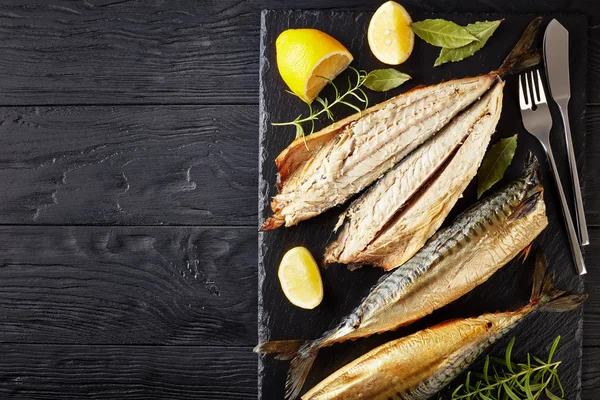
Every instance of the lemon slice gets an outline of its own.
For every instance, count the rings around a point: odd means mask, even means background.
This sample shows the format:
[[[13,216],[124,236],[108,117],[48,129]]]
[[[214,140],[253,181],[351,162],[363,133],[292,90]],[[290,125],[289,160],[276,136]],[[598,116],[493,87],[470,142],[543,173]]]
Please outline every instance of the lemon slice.
[[[314,29],[288,29],[280,34],[276,41],[277,64],[281,76],[292,92],[308,103],[312,102],[327,83],[327,79],[332,80],[340,73],[347,68],[353,59],[351,53],[338,41],[324,32]]]
[[[323,286],[319,268],[309,250],[304,247],[296,247],[286,252],[279,265],[278,275],[282,289],[285,295],[292,304],[305,309],[313,309],[319,305],[323,298]]]
[[[370,48],[375,57],[384,63],[392,65],[397,65],[406,61],[412,52],[414,45],[414,34],[410,27],[412,20],[407,11],[399,4],[393,1],[388,1],[380,6],[373,16],[370,22],[367,35]]]

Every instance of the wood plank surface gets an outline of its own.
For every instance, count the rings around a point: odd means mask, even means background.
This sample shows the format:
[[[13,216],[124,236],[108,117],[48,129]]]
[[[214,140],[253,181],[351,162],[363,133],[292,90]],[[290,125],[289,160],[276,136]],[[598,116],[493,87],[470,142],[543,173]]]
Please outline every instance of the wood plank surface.
[[[0,188],[0,224],[78,224],[147,225],[152,224],[219,225],[256,225],[257,161],[257,130],[258,112],[256,106],[161,106],[127,107],[0,107]]]
[[[256,228],[112,227],[40,227],[0,226],[0,342],[28,343],[228,345],[255,345],[257,340],[256,315],[257,303]]]
[[[583,367],[582,386],[583,400],[597,400],[600,393],[600,364],[597,359],[600,359],[600,347],[590,348],[584,347],[583,354]]]
[[[586,152],[585,151],[586,164],[588,168],[582,180],[584,183],[584,199],[587,219],[589,225],[600,226],[600,171],[598,167],[600,164],[600,105],[588,105],[586,117],[587,123]],[[600,79],[592,81],[600,83]],[[600,57],[597,64],[600,65]]]
[[[181,400],[186,399],[240,400],[256,398],[256,358],[249,348],[238,348],[179,346],[160,347],[154,346],[94,346],[21,344],[17,345],[0,345],[0,397],[19,399],[136,399],[140,400],[161,399]]]
[[[256,104],[258,100],[258,57],[260,10],[266,8],[284,8],[375,9],[381,0],[335,0],[324,3],[320,0],[306,0],[301,3],[272,0],[219,0],[139,1],[91,0],[76,2],[65,0],[38,1],[30,0],[0,1],[0,49],[3,55],[0,61],[0,104],[11,105],[182,103],[191,104]],[[404,0],[402,4],[412,12],[437,11],[524,13],[578,12],[590,15],[590,26],[600,23],[600,11],[594,0],[513,1],[461,0]],[[600,102],[600,86],[589,85],[589,102]],[[600,65],[596,64],[589,69],[590,78],[600,77]],[[590,54],[598,53],[599,40],[590,40]]]

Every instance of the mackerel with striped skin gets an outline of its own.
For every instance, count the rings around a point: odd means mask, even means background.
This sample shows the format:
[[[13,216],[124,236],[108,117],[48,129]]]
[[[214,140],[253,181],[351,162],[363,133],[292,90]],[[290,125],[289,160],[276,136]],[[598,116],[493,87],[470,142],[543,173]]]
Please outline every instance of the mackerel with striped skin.
[[[448,321],[403,338],[391,341],[378,347],[336,371],[302,396],[302,400],[363,399],[386,400],[390,399],[405,400],[425,400],[431,398],[471,365],[480,354],[490,345],[509,332],[527,316],[537,311],[562,312],[575,309],[586,299],[588,295],[565,295],[565,291],[554,289],[552,280],[549,276],[544,279],[545,261],[542,256],[538,256],[531,299],[529,303],[514,311],[484,314],[478,317]]]
[[[409,261],[389,274],[384,275],[361,304],[336,327],[315,340],[304,343],[300,341],[284,341],[268,342],[258,346],[255,351],[262,353],[279,353],[277,357],[281,359],[292,358],[286,389],[289,398],[295,398],[300,390],[319,349],[343,341],[356,339],[391,330],[410,323],[459,298],[487,280],[491,275],[513,258],[524,248],[534,240],[547,225],[543,192],[538,176],[538,162],[533,154],[529,152],[522,177],[514,181],[502,190],[481,201],[456,218],[450,226],[442,229]]]

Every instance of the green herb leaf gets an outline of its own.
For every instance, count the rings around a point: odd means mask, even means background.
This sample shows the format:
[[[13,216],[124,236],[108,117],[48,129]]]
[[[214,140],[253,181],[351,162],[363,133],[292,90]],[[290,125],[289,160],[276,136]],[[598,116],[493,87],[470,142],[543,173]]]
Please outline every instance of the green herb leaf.
[[[466,376],[466,380],[451,392],[450,399],[455,400],[538,400],[546,397],[552,400],[563,400],[564,392],[558,374],[558,368],[561,362],[548,362],[527,353],[527,363],[521,363],[511,360],[512,350],[514,346],[514,338],[512,338],[508,345],[503,358],[491,357],[486,357],[483,374],[469,372]],[[554,352],[558,343],[558,337],[551,346],[550,352]],[[560,389],[562,397],[555,394]],[[479,380],[473,382],[474,377]]]
[[[548,357],[548,363],[551,363],[552,361],[553,356],[556,350],[558,345],[561,338],[560,336],[557,336],[550,349]]]
[[[461,47],[455,48],[443,48],[435,62],[434,66],[438,66],[448,62],[457,62],[471,56],[484,47],[484,46],[503,20],[498,20],[496,21],[485,21],[473,23],[466,26],[465,29],[478,39],[478,40]]]
[[[512,400],[521,400],[506,383],[505,384],[504,382],[503,387],[505,391]]]
[[[472,42],[477,42],[479,39],[472,34],[465,28],[451,21],[440,19],[429,19],[412,23],[411,28],[413,32],[426,42],[435,46],[446,48],[458,48],[466,45]]]
[[[301,124],[297,124],[295,125],[296,131],[295,138],[298,138],[304,136],[304,130]]]
[[[374,91],[383,92],[396,88],[405,82],[411,79],[411,76],[392,68],[387,69],[381,69],[375,70],[369,73],[364,82],[364,86]]]
[[[544,391],[546,396],[551,400],[562,400],[564,399],[554,394],[547,388],[546,387]]]
[[[488,355],[485,360],[484,366],[483,369],[483,376],[486,383],[489,384],[489,379],[488,372],[490,360],[490,359]]]
[[[502,178],[506,170],[512,161],[517,147],[517,133],[513,136],[508,138],[501,139],[497,143],[490,147],[483,160],[477,175],[477,186],[478,198],[480,198],[483,193],[489,189]]]
[[[529,372],[525,375],[524,382],[524,389],[525,393],[527,396],[527,400],[535,400],[535,399],[532,392],[530,381],[531,373]]]
[[[330,80],[325,78],[329,85],[333,86],[335,93],[335,99],[331,102],[326,98],[317,97],[315,100],[322,107],[318,111],[310,104],[306,103],[309,109],[309,115],[305,117],[301,115],[292,121],[273,123],[270,125],[277,126],[295,126],[296,138],[304,137],[306,133],[303,124],[310,123],[311,127],[309,134],[314,132],[315,122],[320,116],[324,116],[334,122],[334,115],[331,109],[334,106],[340,104],[355,110],[361,113],[361,109],[345,100],[348,98],[353,97],[362,103],[365,109],[368,107],[368,98],[365,92],[361,88],[364,84],[367,75],[366,71],[358,70],[352,67],[348,67],[356,74],[356,83],[353,83],[350,77],[348,77],[348,88],[345,92],[341,93],[335,83]],[[305,145],[308,150],[306,139],[304,139]],[[295,96],[295,93],[288,92]]]
[[[511,360],[512,350],[514,346],[515,341],[515,337],[513,337],[510,341],[507,347],[505,354],[505,359],[506,365],[508,369],[511,373],[514,373]]]

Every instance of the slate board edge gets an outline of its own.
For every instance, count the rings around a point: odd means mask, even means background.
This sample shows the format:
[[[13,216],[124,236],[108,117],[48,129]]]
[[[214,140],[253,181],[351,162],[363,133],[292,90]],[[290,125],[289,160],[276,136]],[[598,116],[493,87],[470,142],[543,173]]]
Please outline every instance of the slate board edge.
[[[302,12],[315,15],[324,12],[341,12],[352,13],[367,12],[375,10],[368,8],[360,9],[316,10],[291,9],[286,10],[274,9],[262,9],[261,14],[259,70],[259,163],[258,170],[259,184],[258,221],[260,226],[264,219],[264,211],[270,202],[267,189],[270,182],[263,178],[263,165],[264,151],[263,144],[265,137],[268,115],[265,108],[264,94],[267,89],[263,84],[263,75],[269,67],[270,63],[266,56],[266,18],[269,13],[292,12]],[[266,323],[269,319],[268,311],[262,305],[262,288],[264,284],[265,272],[263,263],[265,251],[263,237],[266,233],[259,230],[258,239],[258,337],[260,344],[268,339],[268,329]],[[581,400],[582,392],[583,328],[583,308],[578,309],[578,325],[575,331],[575,336],[579,344],[578,385],[576,395],[577,400]],[[585,140],[587,136],[587,130],[584,122],[575,134],[581,134],[584,139],[583,149],[577,156],[580,173],[580,180],[585,182],[586,168],[586,151]],[[523,14],[511,13],[503,13],[503,15],[536,16],[549,16],[558,17],[565,15],[584,17],[586,28],[588,24],[588,18],[585,14],[577,13],[527,13]],[[259,356],[257,378],[258,399],[262,399],[261,377],[263,373],[264,365],[262,361],[264,356]],[[580,293],[585,290],[585,278],[581,278],[578,287]],[[468,12],[461,15],[498,15],[498,13],[478,13]],[[587,109],[583,109],[582,118],[585,123],[587,116]],[[580,94],[586,105],[587,90]],[[583,59],[584,71],[587,71],[587,56]],[[587,49],[588,38],[585,34],[583,47]],[[585,76],[576,78],[584,81],[585,88],[586,74]],[[583,185],[582,192],[586,189]]]
[[[267,186],[269,183],[264,179],[262,170],[264,154],[264,136],[267,131],[266,125],[268,120],[264,102],[264,92],[266,89],[263,84],[263,76],[264,72],[268,66],[269,62],[266,56],[266,46],[265,42],[266,30],[266,16],[269,10],[261,10],[260,38],[259,71],[259,142],[258,175],[259,200],[258,205],[258,228],[262,223],[262,217],[265,204],[269,203]],[[265,232],[259,230],[258,237],[258,315],[257,327],[259,344],[267,340],[268,334],[268,329],[264,319],[268,319],[268,313],[263,305],[262,287],[265,279],[264,262],[264,243],[263,236]],[[260,378],[263,374],[264,365],[262,361],[263,356],[259,355],[257,374],[257,398],[262,400],[262,387]]]

